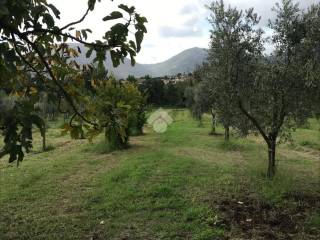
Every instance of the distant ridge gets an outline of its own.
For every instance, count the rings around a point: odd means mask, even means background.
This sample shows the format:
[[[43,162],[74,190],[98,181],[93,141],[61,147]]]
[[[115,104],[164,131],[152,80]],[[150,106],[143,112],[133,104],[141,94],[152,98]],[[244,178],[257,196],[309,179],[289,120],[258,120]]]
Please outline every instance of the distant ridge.
[[[141,77],[147,75],[154,77],[170,76],[175,75],[179,73],[189,73],[195,70],[196,67],[206,61],[208,54],[206,49],[200,48],[194,47],[196,48],[191,48],[184,51],[163,62],[154,64],[141,64],[137,63],[133,68],[131,65],[129,59],[125,59],[125,63],[114,69],[109,55],[107,59],[105,63],[105,67],[109,72],[114,74],[118,78],[127,78],[128,75],[133,75],[136,77]],[[92,54],[91,58],[87,59],[85,56],[86,50],[84,46],[80,44],[70,43],[71,47],[75,48],[79,47],[81,49],[81,53],[77,59],[76,59],[79,64],[90,64],[95,56]]]

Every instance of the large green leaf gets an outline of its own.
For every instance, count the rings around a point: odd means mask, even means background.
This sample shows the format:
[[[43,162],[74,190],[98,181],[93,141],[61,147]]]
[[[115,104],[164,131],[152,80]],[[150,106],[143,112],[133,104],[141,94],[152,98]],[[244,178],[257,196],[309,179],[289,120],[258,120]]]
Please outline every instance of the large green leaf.
[[[135,34],[136,41],[137,45],[137,52],[140,52],[141,48],[141,44],[143,40],[144,34],[142,31],[137,31]]]
[[[130,14],[133,14],[135,10],[135,7],[130,7],[130,9],[127,5],[123,4],[120,4],[118,7],[123,10]]]
[[[103,21],[106,21],[118,19],[123,17],[123,14],[121,12],[115,11],[113,12],[109,15],[103,18]]]

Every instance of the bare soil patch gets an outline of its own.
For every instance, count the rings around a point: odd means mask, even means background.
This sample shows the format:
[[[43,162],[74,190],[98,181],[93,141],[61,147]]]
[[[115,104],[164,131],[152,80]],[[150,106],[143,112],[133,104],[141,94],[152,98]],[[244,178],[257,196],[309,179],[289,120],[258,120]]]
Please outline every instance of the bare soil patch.
[[[311,213],[319,212],[320,206],[320,193],[289,192],[283,196],[283,202],[279,205],[273,204],[258,200],[254,195],[250,194],[243,195],[243,197],[235,199],[230,199],[215,200],[213,208],[219,213],[219,220],[216,225],[224,228],[228,233],[225,239],[299,239],[306,239],[310,240],[315,239],[320,239],[320,229],[312,228],[306,228],[306,222]]]

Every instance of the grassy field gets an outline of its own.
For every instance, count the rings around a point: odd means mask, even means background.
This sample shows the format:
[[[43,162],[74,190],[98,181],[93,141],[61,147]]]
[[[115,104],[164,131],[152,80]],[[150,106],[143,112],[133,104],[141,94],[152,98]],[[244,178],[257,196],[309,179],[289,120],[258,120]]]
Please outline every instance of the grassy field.
[[[8,164],[5,158],[0,163],[0,239],[178,239],[320,239],[320,188],[320,142],[319,123],[314,120],[303,129],[298,129],[293,136],[294,143],[280,146],[277,154],[278,164],[276,177],[271,181],[265,178],[267,158],[266,148],[258,137],[253,136],[243,139],[232,136],[231,143],[225,144],[222,136],[208,136],[210,121],[209,117],[205,119],[203,127],[199,127],[196,121],[192,120],[187,111],[177,110],[169,110],[174,122],[164,134],[156,134],[147,126],[144,136],[130,138],[131,147],[127,150],[109,154],[103,153],[103,137],[98,137],[92,144],[84,140],[71,140],[66,136],[61,136],[57,124],[52,124],[48,134],[48,143],[54,150],[42,153],[40,138],[31,154],[27,156],[19,168]]]

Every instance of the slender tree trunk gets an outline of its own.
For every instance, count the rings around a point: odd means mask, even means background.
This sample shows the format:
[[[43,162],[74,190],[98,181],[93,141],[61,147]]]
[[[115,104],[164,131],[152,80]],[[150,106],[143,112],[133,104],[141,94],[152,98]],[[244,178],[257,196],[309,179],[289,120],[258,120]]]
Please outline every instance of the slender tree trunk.
[[[214,111],[211,109],[212,121],[212,126],[210,135],[215,135],[216,133],[216,120]]]
[[[230,131],[229,126],[225,126],[225,141],[228,142],[230,138]]]
[[[201,116],[198,120],[198,127],[203,127],[203,123],[202,118]]]
[[[279,126],[277,130],[277,131],[272,132],[274,133],[268,136],[261,126],[259,124],[255,118],[247,111],[246,111],[241,102],[240,100],[239,102],[239,106],[241,110],[256,127],[264,139],[268,146],[268,165],[267,178],[271,178],[275,175],[276,169],[275,163],[276,159],[276,143],[279,130],[282,125],[285,115],[282,116],[282,122]]]
[[[43,151],[46,151],[47,147],[46,146],[46,131],[44,131],[42,138],[42,147]]]
[[[47,150],[46,141],[46,137],[47,125],[45,121],[45,125],[43,131],[41,131],[42,141],[42,150],[45,151]]]
[[[273,140],[271,140],[269,144],[268,142],[268,166],[267,177],[272,179],[275,174],[276,169],[275,166],[276,146],[276,142]]]

